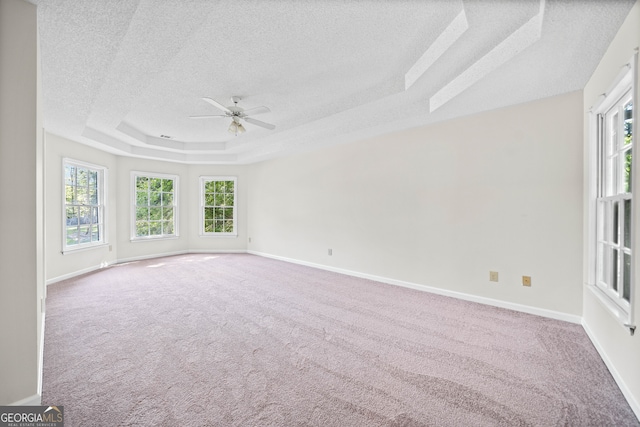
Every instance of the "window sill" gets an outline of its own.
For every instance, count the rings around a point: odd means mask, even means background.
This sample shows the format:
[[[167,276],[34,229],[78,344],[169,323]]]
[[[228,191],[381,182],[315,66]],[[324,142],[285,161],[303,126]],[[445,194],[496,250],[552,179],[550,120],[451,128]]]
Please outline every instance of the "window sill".
[[[624,327],[628,329],[633,333],[635,326],[630,323],[630,315],[620,307],[614,302],[595,285],[590,284],[586,286],[594,295],[609,313]]]
[[[204,238],[236,238],[239,236],[235,233],[208,233],[206,234],[200,234],[199,237]]]
[[[141,237],[131,238],[130,241],[131,243],[148,242],[152,242],[162,240],[175,240],[179,238],[179,236],[175,235],[173,236],[161,236],[145,237]]]

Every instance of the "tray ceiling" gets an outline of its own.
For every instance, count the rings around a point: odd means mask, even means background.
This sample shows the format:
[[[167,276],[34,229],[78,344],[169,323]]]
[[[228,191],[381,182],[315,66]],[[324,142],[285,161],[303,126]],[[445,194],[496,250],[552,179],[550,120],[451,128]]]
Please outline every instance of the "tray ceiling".
[[[395,1],[357,0],[312,2],[306,1],[112,0],[38,0],[37,4],[41,49],[44,126],[50,132],[117,154],[191,163],[244,164],[369,137],[582,89],[635,1],[559,0]],[[276,125],[273,131],[244,122],[247,133],[236,136],[227,132],[231,119],[189,119],[193,115],[222,114],[201,97],[209,97],[231,106],[231,96],[241,96],[240,106],[246,109],[266,105],[271,111],[255,118]]]

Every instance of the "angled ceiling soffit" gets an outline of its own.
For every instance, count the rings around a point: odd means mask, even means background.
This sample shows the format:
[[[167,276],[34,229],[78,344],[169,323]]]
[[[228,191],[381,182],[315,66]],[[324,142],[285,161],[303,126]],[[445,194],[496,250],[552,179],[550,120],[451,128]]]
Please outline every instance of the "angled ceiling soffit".
[[[223,151],[227,149],[227,145],[226,142],[187,142],[171,139],[161,138],[146,134],[125,122],[122,122],[115,128],[120,132],[144,144],[164,149],[183,151],[197,151],[201,152],[216,151]]]
[[[538,41],[541,37],[545,6],[545,0],[540,0],[539,12],[506,38],[486,54],[430,97],[429,102],[429,111],[433,112],[511,59]],[[460,32],[463,27],[462,23],[455,23],[460,18],[460,14],[448,28],[452,27],[456,30],[450,30],[450,34],[461,34],[465,31]],[[447,40],[454,36],[448,35]],[[451,43],[449,47],[455,44]]]
[[[225,154],[194,152],[189,153],[188,148],[182,151],[170,151],[151,147],[137,146],[123,142],[119,139],[115,138],[96,129],[86,126],[81,135],[104,146],[111,151],[115,150],[129,155],[183,163],[211,163],[230,164],[238,161],[238,156],[235,154]],[[197,142],[192,144],[198,145]]]

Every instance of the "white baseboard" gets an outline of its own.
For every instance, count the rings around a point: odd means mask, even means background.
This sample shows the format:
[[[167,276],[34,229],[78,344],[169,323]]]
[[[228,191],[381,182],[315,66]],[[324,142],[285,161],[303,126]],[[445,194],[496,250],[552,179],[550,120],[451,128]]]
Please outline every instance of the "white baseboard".
[[[116,263],[115,261],[113,262],[106,262],[99,265],[93,266],[83,269],[79,270],[63,275],[54,278],[48,279],[45,282],[47,286],[55,283],[75,277],[95,271],[108,267]]]
[[[118,264],[140,261],[150,259],[181,255],[193,253],[201,254],[212,253],[216,253],[220,254],[227,253],[247,253],[245,249],[239,250],[221,250],[199,249],[195,249],[191,250],[187,250],[162,253],[124,258],[115,260],[111,262],[98,265],[75,271],[70,273],[46,280],[46,286],[89,273]]]
[[[609,358],[604,349],[600,344],[596,337],[584,320],[582,326],[590,340],[593,344],[624,396],[639,421],[640,419],[640,403],[635,398],[627,386],[623,378],[619,373]]]
[[[10,404],[9,406],[40,406],[41,404],[41,396],[40,394],[36,394],[31,396]]]
[[[247,253],[247,251],[243,249],[226,250],[222,250],[200,249],[192,249],[188,251],[188,253],[199,254],[236,254],[243,253],[241,254]]]
[[[284,261],[330,271],[352,276],[427,292],[440,295],[483,304],[512,310],[568,322],[576,324],[582,324],[582,317],[561,312],[504,301],[478,296],[410,282],[343,269],[299,260],[255,251],[246,251],[251,254]]]
[[[130,262],[140,261],[149,259],[166,257],[170,256],[183,255],[190,252],[186,250],[181,251],[177,251],[147,255],[131,257],[127,258],[117,259],[116,264],[120,264]]]
[[[41,328],[41,335],[39,338],[40,343],[39,344],[38,367],[38,380],[37,391],[38,395],[42,395],[43,374],[44,354],[44,348],[45,326],[45,322],[46,316],[44,312],[42,313]]]
[[[246,253],[246,250],[222,250],[200,249],[188,249],[190,250],[179,251],[164,253],[134,257],[127,258],[123,259],[118,259],[116,264],[139,261],[149,259],[160,258],[164,257],[181,255],[192,254],[208,254],[241,253]]]

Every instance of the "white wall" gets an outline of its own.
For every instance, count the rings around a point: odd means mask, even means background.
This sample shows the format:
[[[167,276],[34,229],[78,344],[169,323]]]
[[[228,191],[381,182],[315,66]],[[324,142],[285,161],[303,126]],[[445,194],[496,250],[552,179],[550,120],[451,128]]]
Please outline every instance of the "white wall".
[[[116,238],[118,201],[116,196],[117,170],[117,157],[113,155],[50,133],[45,133],[45,154],[46,158],[45,169],[46,178],[45,182],[46,250],[46,277],[48,282],[60,280],[71,275],[89,271],[114,263],[117,258]],[[89,249],[69,252],[62,254],[63,230],[63,158],[68,158],[101,166],[108,168],[106,201],[107,205],[106,221],[107,240],[111,247],[107,245]]]
[[[249,250],[270,255],[503,301],[575,316],[581,316],[582,187],[582,94],[575,92],[569,94],[346,145],[252,165],[249,182]],[[521,275],[532,276],[533,286],[527,289],[521,285]],[[499,283],[488,282],[489,270],[499,271]]]
[[[633,337],[604,307],[586,285],[583,292],[584,298],[583,323],[612,373],[618,382],[638,417],[640,418],[640,328]],[[589,108],[595,104],[601,94],[606,92],[621,71],[624,64],[628,63],[634,52],[640,45],[640,1],[636,3],[585,88],[584,97],[585,125],[588,125],[587,116]],[[636,253],[634,264],[636,276],[634,300],[636,324],[640,318],[640,290],[637,279],[640,271],[640,257]],[[634,108],[635,131],[638,129],[638,106]],[[634,180],[634,188],[640,188],[640,176],[635,175]],[[640,227],[634,230],[636,242],[640,242]],[[586,269],[590,260],[585,256],[585,269],[584,280],[587,284]],[[585,147],[588,146],[588,134],[585,130]],[[586,167],[585,169],[585,187],[587,182]],[[635,134],[635,143],[638,144],[638,136]],[[587,238],[587,230],[585,229],[585,242]],[[636,220],[639,212],[635,212]],[[589,209],[585,203],[585,210]]]
[[[37,210],[41,205],[37,198],[41,191],[38,187],[37,173],[40,138],[37,109],[37,42],[36,9],[34,5],[18,0],[1,0],[0,5],[0,240],[0,340],[2,349],[0,353],[0,405],[22,402],[39,405],[38,386],[38,331],[41,319],[38,297],[40,285],[37,278],[41,276],[41,236],[37,235],[38,221],[42,216]]]

